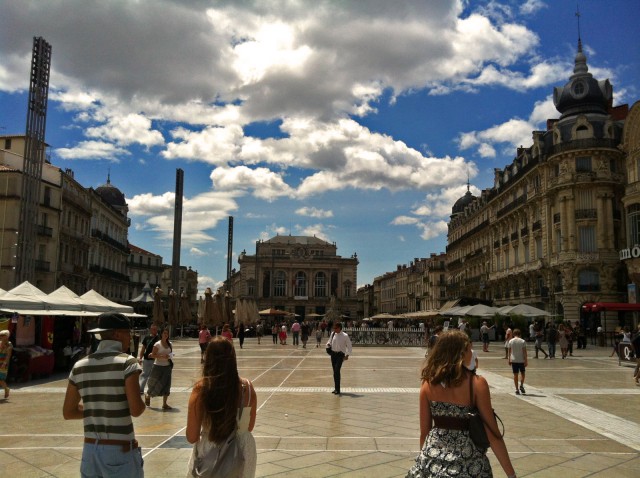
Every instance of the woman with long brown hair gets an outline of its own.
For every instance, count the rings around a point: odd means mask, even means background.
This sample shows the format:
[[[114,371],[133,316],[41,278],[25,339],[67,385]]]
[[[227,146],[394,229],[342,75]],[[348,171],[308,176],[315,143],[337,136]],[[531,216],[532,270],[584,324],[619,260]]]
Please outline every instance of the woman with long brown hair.
[[[255,476],[257,456],[255,441],[251,432],[255,425],[257,401],[254,387],[250,381],[239,376],[237,366],[235,351],[233,344],[223,337],[217,336],[210,341],[205,352],[202,377],[194,386],[189,400],[186,433],[188,442],[196,444],[198,456],[203,456],[212,448],[223,442],[237,429],[237,435],[244,458],[244,468],[243,477],[251,478]],[[193,454],[188,469],[192,469]]]
[[[482,419],[492,449],[507,476],[512,478],[516,476],[492,409],[489,387],[485,379],[468,370],[472,357],[471,343],[467,334],[455,329],[441,334],[429,354],[421,375],[422,383],[419,400],[420,408],[420,443],[421,451],[416,459],[416,463],[407,474],[408,478],[454,477],[461,478],[466,477],[483,478],[492,477],[492,469],[484,449],[478,448],[470,438],[468,426],[469,422],[468,414],[473,412],[477,409]]]

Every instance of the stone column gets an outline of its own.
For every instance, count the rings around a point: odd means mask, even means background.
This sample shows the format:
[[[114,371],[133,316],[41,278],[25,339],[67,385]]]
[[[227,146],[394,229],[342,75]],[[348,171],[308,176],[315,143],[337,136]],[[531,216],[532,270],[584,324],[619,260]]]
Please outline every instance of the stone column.
[[[603,195],[597,192],[596,196],[596,200],[597,220],[596,225],[597,249],[603,249],[607,248],[607,222],[605,210],[604,199]]]
[[[577,247],[575,209],[575,196],[571,195],[566,197],[567,208],[567,215],[566,219],[568,230],[569,235],[568,240],[568,250],[574,252],[576,251]],[[564,221],[564,217],[562,220]]]
[[[569,233],[568,210],[568,204],[567,197],[563,197],[559,199],[561,204],[560,211],[560,226],[561,236],[562,252],[567,251],[569,243],[568,240]],[[557,253],[561,252],[561,251],[556,251]]]

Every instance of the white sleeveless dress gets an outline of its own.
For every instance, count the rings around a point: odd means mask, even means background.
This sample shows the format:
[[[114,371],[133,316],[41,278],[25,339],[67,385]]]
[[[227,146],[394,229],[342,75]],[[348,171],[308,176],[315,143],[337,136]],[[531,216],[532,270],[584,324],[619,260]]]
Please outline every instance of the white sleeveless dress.
[[[251,392],[250,381],[246,379],[246,385],[243,380],[243,386],[248,394],[248,406],[243,407],[240,419],[237,418],[238,430],[237,429],[238,440],[241,446],[245,462],[243,478],[255,478],[257,462],[257,452],[255,440],[252,434],[248,429],[251,417]],[[208,431],[202,430],[200,439],[196,445],[199,456],[206,453],[217,444],[211,442],[207,439]],[[191,472],[194,456],[192,452],[188,465],[187,477],[191,478]],[[237,414],[240,415],[240,410]]]

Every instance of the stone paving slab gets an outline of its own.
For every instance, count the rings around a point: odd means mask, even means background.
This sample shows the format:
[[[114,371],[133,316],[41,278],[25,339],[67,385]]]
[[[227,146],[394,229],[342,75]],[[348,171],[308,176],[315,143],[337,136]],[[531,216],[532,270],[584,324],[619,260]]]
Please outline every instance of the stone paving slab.
[[[419,447],[418,398],[420,369],[424,360],[424,349],[395,347],[357,347],[343,368],[343,397],[332,396],[332,375],[329,359],[323,349],[282,346],[248,339],[243,349],[236,348],[240,373],[253,380],[259,401],[255,435],[258,451],[257,477],[402,477],[412,464]],[[610,348],[588,348],[565,360],[531,359],[527,369],[526,396],[515,396],[511,372],[498,346],[491,353],[480,353],[480,372],[490,383],[493,405],[505,424],[507,446],[519,477],[637,477],[640,461],[640,387],[634,386],[631,367],[610,357]],[[10,399],[0,402],[0,459],[4,476],[37,477],[77,477],[82,447],[82,421],[63,421],[61,411],[67,380],[64,372],[45,379],[13,385]],[[141,417],[134,419],[135,433],[143,449],[146,475],[154,478],[184,476],[191,449],[184,436],[188,397],[200,370],[198,341],[185,339],[174,342],[176,356],[170,403],[175,409],[167,412],[158,408],[161,400],[156,398]],[[504,476],[494,456],[489,452],[495,476]]]

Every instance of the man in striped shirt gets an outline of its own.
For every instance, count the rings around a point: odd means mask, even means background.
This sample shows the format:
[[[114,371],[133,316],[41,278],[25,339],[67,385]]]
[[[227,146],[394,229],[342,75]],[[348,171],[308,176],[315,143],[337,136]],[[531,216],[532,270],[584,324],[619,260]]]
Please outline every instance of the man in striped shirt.
[[[87,357],[76,362],[70,374],[63,409],[63,418],[68,419],[83,419],[84,431],[84,444],[80,471],[82,477],[127,477],[140,478],[144,477],[141,451],[135,438],[132,417],[138,417],[144,412],[145,406],[140,394],[139,377],[142,370],[135,357],[123,352],[129,349],[130,337],[130,323],[128,318],[120,313],[103,313],[99,318],[99,327],[88,332],[101,334],[101,341],[96,351]]]

